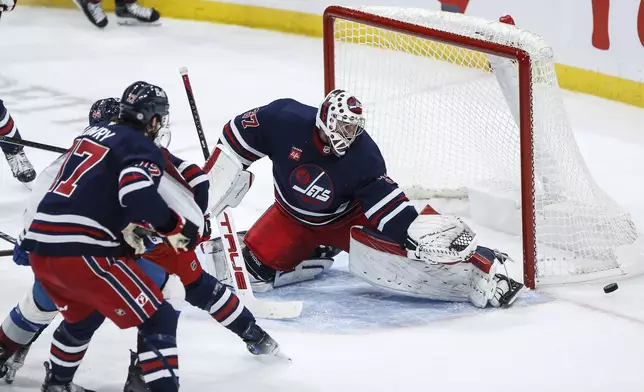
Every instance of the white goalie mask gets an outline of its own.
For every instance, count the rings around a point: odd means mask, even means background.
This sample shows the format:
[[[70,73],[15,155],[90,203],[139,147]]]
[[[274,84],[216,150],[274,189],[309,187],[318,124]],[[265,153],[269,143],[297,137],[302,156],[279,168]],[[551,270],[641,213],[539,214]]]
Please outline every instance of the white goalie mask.
[[[326,97],[318,109],[316,120],[316,126],[323,131],[334,154],[339,157],[343,156],[349,147],[364,130],[365,119],[363,115],[362,104],[357,98],[343,90],[337,89],[330,92]]]

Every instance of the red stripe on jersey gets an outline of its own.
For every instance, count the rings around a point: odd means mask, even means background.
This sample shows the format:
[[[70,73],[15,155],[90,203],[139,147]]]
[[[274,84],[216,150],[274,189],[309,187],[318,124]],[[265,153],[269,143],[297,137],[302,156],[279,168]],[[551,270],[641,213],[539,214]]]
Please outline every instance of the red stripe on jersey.
[[[10,133],[14,125],[14,120],[10,117],[9,116],[9,121],[2,127],[0,127],[0,135],[6,135]]]
[[[183,177],[187,180],[189,181],[193,179],[192,177],[195,177],[204,173],[202,171],[197,165],[191,164],[182,172]]]
[[[230,127],[229,123],[227,123],[224,128],[224,136],[236,153],[252,162],[260,158],[247,151],[244,147],[242,147],[233,133]]]
[[[180,174],[178,170],[174,165],[171,160],[171,155],[167,149],[163,148],[161,151],[165,158],[164,167],[166,173],[179,182],[188,190],[192,191],[192,189],[189,185],[185,178]]]
[[[127,174],[120,180],[119,185],[119,187],[122,188],[132,183],[148,179],[147,177],[140,173],[129,173],[131,174]]]
[[[214,313],[213,317],[219,322],[223,321],[232,314],[239,304],[239,298],[235,295],[231,295],[226,305]]]
[[[391,201],[377,214],[373,216],[370,220],[370,221],[373,225],[377,226],[377,224],[383,216],[387,213],[391,211],[400,203],[406,201],[408,201],[407,197],[403,194],[400,195],[400,196],[392,201]]]
[[[72,226],[62,225],[43,223],[35,221],[30,226],[30,230],[45,232],[56,233],[84,233],[89,235],[95,238],[106,239],[110,239],[108,235],[100,231],[80,226]]]
[[[110,268],[108,272],[110,274],[117,280],[123,290],[125,290],[134,300],[140,309],[142,309],[147,317],[151,317],[157,309],[155,302],[161,303],[162,299],[154,297],[149,299],[148,295],[143,291],[144,287],[148,293],[155,296],[155,291],[146,286],[144,281],[140,279],[136,283],[126,272],[121,269],[122,268]],[[93,257],[101,264],[106,263],[110,264],[110,259],[102,257]],[[143,288],[139,288],[138,282]]]

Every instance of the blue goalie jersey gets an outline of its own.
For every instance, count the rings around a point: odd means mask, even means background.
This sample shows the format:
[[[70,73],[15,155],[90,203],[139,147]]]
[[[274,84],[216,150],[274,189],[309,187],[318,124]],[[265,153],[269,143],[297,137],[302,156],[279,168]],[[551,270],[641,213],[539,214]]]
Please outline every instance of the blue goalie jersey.
[[[385,163],[380,151],[370,136],[365,131],[357,138],[343,157],[339,158],[333,155],[329,147],[324,144],[315,125],[317,109],[291,99],[280,99],[265,106],[254,109],[236,117],[225,125],[220,142],[237,156],[246,168],[258,159],[267,156],[272,160],[276,202],[295,219],[307,225],[321,226],[335,222],[361,209],[372,225],[388,237],[402,245],[406,241],[408,227],[417,216],[416,210],[396,183],[387,176]]]
[[[64,161],[59,172],[48,191],[40,202],[21,244],[22,249],[43,256],[119,256],[125,252],[121,230],[131,222],[145,222],[158,229],[172,229],[173,218],[167,205],[158,193],[157,188],[164,171],[165,159],[161,151],[154,143],[142,134],[124,125],[104,123],[87,128],[82,135],[76,138],[72,147],[64,157]]]

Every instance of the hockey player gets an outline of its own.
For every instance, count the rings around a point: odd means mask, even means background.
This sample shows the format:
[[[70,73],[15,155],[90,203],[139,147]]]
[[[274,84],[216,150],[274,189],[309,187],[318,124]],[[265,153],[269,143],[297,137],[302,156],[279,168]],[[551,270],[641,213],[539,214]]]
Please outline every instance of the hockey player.
[[[139,358],[147,367],[150,391],[178,391],[178,355],[176,343],[177,316],[171,305],[163,299],[160,291],[124,251],[121,231],[132,222],[139,222],[160,235],[177,251],[193,249],[202,230],[202,223],[189,220],[170,209],[157,190],[159,182],[164,173],[164,158],[152,141],[159,129],[167,124],[169,106],[166,94],[161,88],[144,82],[135,82],[124,91],[117,123],[87,128],[74,142],[57,176],[39,205],[21,244],[21,248],[29,253],[29,260],[34,273],[63,315],[64,320],[53,335],[52,359],[42,391],[84,390],[71,382],[94,332],[108,316],[121,329],[137,327],[142,343],[138,352]]]
[[[342,90],[334,90],[329,93],[317,109],[290,99],[281,99],[237,116],[226,124],[218,148],[226,153],[214,154],[206,167],[217,173],[212,206],[213,216],[227,207],[237,206],[251,184],[252,174],[244,170],[255,161],[267,155],[272,161],[275,187],[275,202],[250,229],[244,237],[245,248],[243,253],[254,289],[262,291],[284,284],[308,279],[330,265],[330,259],[307,260],[320,244],[324,244],[349,252],[352,271],[372,284],[412,295],[441,300],[469,300],[477,307],[510,305],[522,285],[497,272],[497,268],[506,258],[500,253],[478,246],[475,233],[459,218],[438,215],[430,208],[420,215],[394,181],[388,177],[384,160],[376,144],[366,132],[362,105],[357,98]],[[215,266],[223,263],[222,252],[214,254]],[[396,282],[387,286],[384,281]]]
[[[240,301],[238,297],[214,277],[203,270],[193,249],[178,254],[168,245],[155,240],[154,236],[138,235],[137,229],[124,231],[125,239],[139,255],[163,267],[168,273],[177,275],[181,280],[185,289],[185,300],[192,305],[209,313],[215,320],[242,339],[251,353],[255,355],[279,355],[279,345],[257,324],[253,315]],[[184,197],[197,205],[200,213],[205,215],[208,205],[210,183],[206,175],[197,165],[186,162],[172,154],[161,144],[165,144],[160,139],[169,140],[169,135],[158,135],[156,141],[166,159],[165,164],[166,172],[182,190],[187,191],[183,194],[167,192],[165,185],[159,188],[164,200],[180,199]],[[94,121],[103,121],[110,118],[108,114],[114,111],[109,107],[115,105],[117,99],[109,98],[96,102],[90,111],[90,124]],[[205,226],[209,227],[209,220],[205,217]]]
[[[156,9],[149,7],[145,7],[141,5],[135,0],[115,0],[115,14],[117,18],[117,22],[122,25],[142,24],[157,25],[160,18],[160,14]],[[101,5],[101,0],[74,0],[74,2],[84,13],[90,22],[97,27],[102,28],[106,27],[108,23],[107,17]]]
[[[164,298],[174,305],[186,298],[190,303],[207,311],[227,328],[242,338],[251,353],[258,355],[279,355],[279,347],[275,341],[256,324],[253,316],[239,301],[235,295],[202,270],[193,251],[178,254],[164,245],[158,245],[151,253],[143,256],[155,261],[180,275],[186,284],[184,289],[176,276],[168,274],[156,264],[142,258],[137,259],[137,264],[163,291]],[[5,319],[0,329],[0,344],[11,348],[5,355],[14,354],[5,364],[0,357],[0,378],[4,377],[8,383],[12,383],[18,369],[22,366],[30,345],[52,320],[58,312],[54,304],[44,291],[40,282],[36,281],[33,288]],[[178,179],[176,183],[189,181],[200,213],[206,208],[208,195],[208,180],[202,171],[195,165],[190,165],[171,155],[172,159],[182,172],[183,177],[173,174]],[[97,101],[90,110],[89,117],[90,127],[114,118],[119,114],[119,99],[109,98]],[[143,373],[137,355],[132,355],[125,392],[136,392],[146,390]],[[31,197],[39,200],[49,186],[61,164],[56,161],[40,174]],[[17,247],[14,251],[14,261],[20,265],[29,265],[28,255]],[[162,181],[159,185],[160,192],[166,199],[171,193],[172,183]],[[160,131],[155,138],[155,143],[167,145],[170,134]],[[147,242],[149,248],[153,248],[160,239],[156,236]],[[33,214],[28,207],[25,213],[27,217]],[[214,307],[214,303],[220,303],[218,307]]]

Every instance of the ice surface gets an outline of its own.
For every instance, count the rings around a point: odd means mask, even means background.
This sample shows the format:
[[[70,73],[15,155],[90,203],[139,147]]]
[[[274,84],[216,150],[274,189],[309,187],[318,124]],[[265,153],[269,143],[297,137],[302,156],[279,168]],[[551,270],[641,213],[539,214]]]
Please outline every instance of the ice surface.
[[[290,321],[261,321],[293,359],[292,363],[260,361],[248,354],[239,340],[200,311],[185,307],[179,326],[182,391],[226,391],[335,392],[410,390],[497,391],[509,388],[520,391],[641,391],[644,385],[644,278],[620,280],[620,289],[607,296],[601,289],[605,282],[546,289],[523,295],[511,310],[478,310],[466,304],[451,304],[408,299],[377,291],[348,274],[344,256],[339,258],[334,268],[317,281],[276,290],[268,297],[305,300],[302,318]],[[280,97],[291,97],[315,105],[322,95],[322,46],[320,40],[227,26],[170,21],[157,28],[122,28],[113,24],[104,31],[95,30],[78,11],[21,8],[3,16],[0,28],[3,59],[0,69],[0,92],[25,138],[67,147],[86,124],[89,105],[96,99],[119,94],[128,83],[141,79],[164,86],[170,96],[173,132],[172,150],[189,161],[203,162],[178,70],[179,66],[188,66],[208,140],[212,146],[225,122],[235,114]],[[644,186],[642,182],[644,143],[644,110],[577,94],[567,93],[564,99],[581,149],[597,182],[644,227]],[[121,391],[126,372],[129,348],[134,347],[135,331],[120,331],[108,322],[97,333],[77,377],[77,382],[102,391]],[[0,163],[0,230],[17,235],[24,201],[30,193],[12,178],[7,166]],[[247,229],[272,201],[272,183],[268,161],[252,167],[258,178],[245,201],[234,212],[238,228]],[[7,257],[0,260],[0,315],[8,312],[30,286],[33,278],[29,269],[16,267]],[[33,348],[13,387],[0,385],[0,390],[37,391],[44,375],[41,363],[47,359],[51,327]],[[486,243],[517,254],[517,239],[477,227]],[[55,154],[28,149],[29,156],[40,170],[54,158]]]

